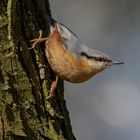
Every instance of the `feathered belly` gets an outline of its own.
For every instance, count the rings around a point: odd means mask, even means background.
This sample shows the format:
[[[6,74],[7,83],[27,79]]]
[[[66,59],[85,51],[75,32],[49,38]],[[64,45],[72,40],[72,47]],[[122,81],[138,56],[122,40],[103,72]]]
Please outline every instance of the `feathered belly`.
[[[87,63],[84,59],[78,60],[78,59],[74,53],[71,53],[66,50],[63,48],[59,46],[51,46],[47,45],[49,46],[46,49],[46,53],[48,60],[49,63],[51,67],[56,74],[57,75],[62,79],[71,82],[76,83],[80,83],[85,81],[92,77],[94,74],[90,68],[89,69]]]

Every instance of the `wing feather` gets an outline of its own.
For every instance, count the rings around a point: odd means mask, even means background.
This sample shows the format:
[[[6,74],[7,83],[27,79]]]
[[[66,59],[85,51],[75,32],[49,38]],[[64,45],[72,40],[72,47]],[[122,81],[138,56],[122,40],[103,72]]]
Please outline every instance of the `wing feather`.
[[[64,42],[66,49],[67,49],[72,52],[73,52],[78,56],[76,57],[81,58],[83,55],[83,53],[90,58],[99,57],[108,58],[109,60],[109,58],[106,54],[101,52],[102,51],[99,51],[89,48],[74,34],[69,28],[62,24],[58,23],[57,22],[58,29],[62,38],[63,43]]]

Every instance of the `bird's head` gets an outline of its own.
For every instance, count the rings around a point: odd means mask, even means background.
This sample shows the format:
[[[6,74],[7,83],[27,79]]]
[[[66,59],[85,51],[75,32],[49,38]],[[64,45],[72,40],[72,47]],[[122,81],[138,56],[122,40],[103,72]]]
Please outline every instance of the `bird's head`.
[[[97,72],[99,72],[109,67],[110,66],[115,65],[119,65],[124,63],[122,62],[121,62],[107,58],[101,57],[95,57],[91,59],[88,59],[89,64],[90,64],[93,69],[97,70]]]
[[[99,51],[95,50],[89,50],[91,51],[87,53],[83,52],[82,51],[81,55],[86,57],[88,60],[88,62],[90,66],[95,72],[96,73],[97,73],[113,65],[117,65],[124,64],[123,62],[117,61],[112,59],[107,55]]]

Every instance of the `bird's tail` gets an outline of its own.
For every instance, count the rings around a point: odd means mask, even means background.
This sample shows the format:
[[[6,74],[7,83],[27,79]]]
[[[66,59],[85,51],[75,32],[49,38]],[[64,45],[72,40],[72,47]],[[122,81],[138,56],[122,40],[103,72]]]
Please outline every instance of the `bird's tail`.
[[[50,26],[54,26],[56,22],[57,21],[50,16],[48,16],[48,21],[50,25]]]

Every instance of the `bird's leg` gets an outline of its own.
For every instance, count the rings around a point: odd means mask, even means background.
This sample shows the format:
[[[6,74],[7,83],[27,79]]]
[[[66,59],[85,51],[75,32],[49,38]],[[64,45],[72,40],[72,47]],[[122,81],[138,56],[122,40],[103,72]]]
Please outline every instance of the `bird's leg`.
[[[32,49],[36,47],[37,47],[38,44],[44,41],[47,41],[49,39],[47,38],[42,38],[42,30],[40,30],[39,33],[39,37],[36,39],[31,40],[30,42],[33,42],[32,47],[28,49]]]
[[[55,95],[55,91],[57,86],[58,81],[58,77],[57,75],[55,81],[52,82],[49,92],[49,95],[47,99],[49,99]]]

